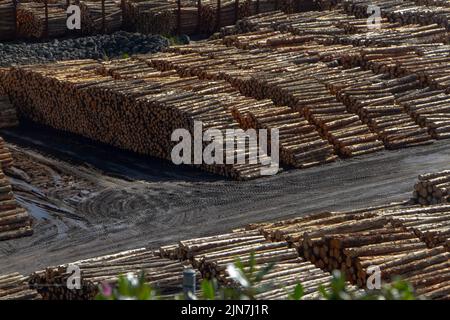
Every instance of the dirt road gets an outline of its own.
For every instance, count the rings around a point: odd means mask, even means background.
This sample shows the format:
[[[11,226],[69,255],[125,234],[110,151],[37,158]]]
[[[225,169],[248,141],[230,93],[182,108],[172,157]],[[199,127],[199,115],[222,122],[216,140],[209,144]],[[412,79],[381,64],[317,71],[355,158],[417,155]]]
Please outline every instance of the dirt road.
[[[48,266],[142,246],[153,247],[183,239],[223,232],[250,222],[275,220],[318,211],[347,209],[404,200],[410,197],[413,184],[418,174],[450,167],[450,141],[441,141],[429,146],[380,153],[304,170],[290,170],[275,176],[248,182],[229,181],[193,169],[176,167],[166,162],[120,151],[55,131],[28,127],[1,132],[2,136],[9,142],[16,161],[16,169],[10,173],[17,198],[35,217],[34,236],[0,243],[0,273],[17,271],[27,273]]]

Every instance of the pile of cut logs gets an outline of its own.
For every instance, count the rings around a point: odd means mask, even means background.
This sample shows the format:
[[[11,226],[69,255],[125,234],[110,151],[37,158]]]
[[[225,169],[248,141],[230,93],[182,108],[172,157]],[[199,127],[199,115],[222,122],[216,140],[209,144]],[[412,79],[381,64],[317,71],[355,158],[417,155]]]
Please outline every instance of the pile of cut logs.
[[[347,107],[350,112],[358,114],[362,121],[368,124],[371,129],[378,134],[379,137],[383,142],[386,148],[391,149],[427,144],[432,143],[431,137],[428,132],[427,128],[422,128],[416,124],[413,118],[407,114],[403,107],[396,103],[396,96],[403,93],[407,90],[413,89],[417,87],[419,82],[415,75],[407,76],[401,78],[391,79],[383,79],[382,76],[373,75],[370,71],[365,71],[359,68],[345,70],[338,68],[332,70],[336,73],[324,81],[330,89]]]
[[[449,297],[448,283],[441,281],[450,277],[450,270],[448,264],[450,257],[450,253],[442,246],[431,249],[427,248],[425,243],[419,240],[413,232],[403,231],[403,229],[385,226],[361,232],[345,232],[327,235],[317,240],[307,237],[302,244],[311,252],[318,251],[321,256],[321,261],[328,261],[327,265],[333,268],[339,268],[346,274],[346,278],[360,286],[365,286],[368,277],[373,273],[372,267],[377,267],[381,272],[382,279],[389,281],[393,280],[396,276],[400,276],[406,280],[410,279],[418,294],[430,298],[441,299]]]
[[[275,241],[285,240],[298,249],[300,256],[304,257],[322,269],[330,271],[337,269],[342,271],[351,282],[360,286],[365,286],[367,279],[373,272],[371,266],[379,267],[384,280],[390,281],[396,276],[400,276],[412,283],[419,295],[434,299],[448,299],[450,295],[448,284],[450,273],[449,263],[450,253],[448,249],[450,227],[449,222],[450,205],[439,205],[427,207],[412,206],[404,203],[386,205],[339,213],[329,212],[300,217],[286,221],[248,225],[246,229],[250,231],[259,230],[268,240]]]
[[[428,87],[416,90],[396,99],[397,103],[403,107],[415,120],[421,127],[427,127],[430,135],[435,139],[441,139],[450,138],[450,107],[447,102],[450,102],[450,96],[442,90],[434,90]]]
[[[146,34],[170,34],[175,31],[177,22],[176,14],[175,12],[176,8],[175,4],[164,0],[158,1],[150,0],[152,1],[125,1],[123,8],[124,19],[123,24],[125,29],[132,31],[135,31]],[[184,12],[185,8],[184,6],[182,12]]]
[[[12,156],[5,144],[4,140],[0,137],[0,240],[8,240],[24,236],[30,236],[33,232],[31,225],[31,218],[26,210],[18,206],[13,194],[11,185],[3,171],[12,165]]]
[[[412,1],[374,0],[344,0],[342,6],[345,11],[355,15],[358,17],[366,17],[370,15],[372,11],[368,10],[368,6],[371,5],[378,6],[381,11],[381,15],[388,18],[389,20],[403,24],[418,24],[427,25],[435,23],[442,25],[444,27],[449,28],[450,8],[447,1],[446,6],[443,2],[422,0],[416,1],[417,4]]]
[[[275,265],[256,287],[262,291],[256,295],[256,299],[287,299],[287,295],[300,282],[305,290],[303,299],[307,300],[321,298],[317,288],[321,285],[327,286],[331,279],[331,275],[319,269],[309,262],[299,258],[296,250],[288,247],[286,242],[271,242],[265,239],[258,230],[247,230],[239,229],[230,233],[182,241],[177,245],[171,245],[160,248],[162,255],[172,259],[189,260],[202,274],[206,278],[214,277],[222,284],[229,286],[237,285],[230,277],[226,270],[228,265],[239,260],[245,268],[248,268],[252,253],[255,260],[254,271],[261,270],[271,262]],[[355,291],[355,287],[350,288]]]
[[[6,86],[14,105],[18,107],[18,111],[32,120],[63,130],[69,131],[111,145],[141,153],[172,160],[171,153],[177,142],[171,140],[172,133],[177,129],[184,128],[194,136],[195,121],[202,122],[201,134],[208,129],[219,129],[225,137],[225,130],[239,128],[227,105],[217,98],[195,92],[178,89],[167,91],[165,86],[157,81],[146,81],[142,79],[116,80],[109,76],[100,75],[95,71],[100,65],[92,60],[62,62],[51,65],[15,68],[11,70]],[[247,179],[260,177],[263,164],[259,162],[255,164],[246,162],[242,164],[234,161],[234,164],[209,164],[202,162],[200,168],[236,179]],[[247,160],[252,150],[247,147],[243,151]],[[240,149],[232,158],[242,154]],[[268,155],[261,154],[263,158]]]
[[[66,12],[62,5],[58,4],[48,4],[48,30],[47,27],[45,17],[45,5],[42,3],[29,2],[31,3],[20,3],[17,8],[17,32],[20,37],[29,38],[34,38],[39,39],[47,36],[50,37],[58,37],[64,35],[66,32],[67,28],[66,24],[67,16]]]
[[[12,155],[8,148],[7,149],[6,144],[4,140],[0,136],[0,169],[4,169],[3,170],[9,167],[13,164],[13,160]]]
[[[152,288],[157,290],[161,295],[166,296],[182,293],[183,271],[188,265],[172,260],[160,257],[158,252],[142,248],[140,249],[132,250],[121,252],[115,254],[78,261],[71,263],[54,267],[49,267],[44,270],[35,272],[31,275],[29,280],[30,286],[38,291],[45,300],[91,300],[98,294],[100,284],[107,284],[115,286],[120,275],[126,275],[130,273],[138,276],[143,273],[146,281]],[[69,289],[67,285],[69,278],[72,274],[70,266],[76,266],[81,273],[81,289]],[[196,279],[200,280],[199,274]]]
[[[450,80],[448,76],[450,69],[448,53],[450,49],[450,45],[435,44],[430,45],[406,45],[394,46],[386,48],[370,48],[362,49],[359,59],[360,63],[378,73],[388,73],[393,76],[398,77],[413,74],[417,76],[422,85],[437,89],[447,90],[450,94]]]
[[[18,125],[18,120],[16,110],[12,104],[11,103],[8,96],[1,96],[0,94],[0,129],[3,128],[12,127]]]
[[[418,180],[414,187],[413,198],[416,202],[422,205],[425,205],[450,202],[450,170],[446,170],[444,171],[419,175]]]
[[[29,277],[22,275],[18,273],[11,273],[13,274],[1,275],[0,278],[0,300],[41,300],[42,298],[40,294],[35,290],[30,288],[28,283]]]
[[[15,35],[16,26],[15,19],[15,12],[13,2],[9,0],[0,0],[0,40],[7,40],[12,39]]]
[[[85,1],[80,1],[81,17],[81,29],[82,33],[88,35],[100,33],[111,33],[120,29],[122,25],[122,10],[119,3],[114,0],[104,0],[104,9],[100,0],[91,0]],[[103,9],[105,14],[103,16]]]
[[[393,225],[415,233],[420,239],[426,243],[428,247],[432,248],[446,244],[450,238],[450,224],[449,220],[450,214],[450,205],[440,204],[439,205],[421,206],[412,206],[412,207],[399,210],[391,210],[384,213],[385,216],[389,216]]]

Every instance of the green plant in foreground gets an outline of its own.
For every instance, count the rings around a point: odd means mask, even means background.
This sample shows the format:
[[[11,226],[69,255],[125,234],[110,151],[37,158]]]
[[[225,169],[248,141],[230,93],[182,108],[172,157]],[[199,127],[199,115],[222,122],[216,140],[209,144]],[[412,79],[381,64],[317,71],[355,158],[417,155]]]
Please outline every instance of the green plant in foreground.
[[[262,282],[263,278],[273,269],[274,264],[270,263],[262,268],[257,268],[254,254],[251,254],[247,266],[242,261],[238,259],[235,263],[228,266],[227,271],[234,284],[231,286],[219,286],[217,279],[203,280],[201,284],[201,294],[200,299],[205,300],[254,300],[258,294],[267,290],[273,287],[272,283]],[[329,286],[320,286],[318,288],[323,300],[415,300],[416,298],[412,286],[407,282],[397,278],[391,283],[387,284],[383,284],[379,290],[373,290],[364,292],[351,290],[347,285],[344,275],[339,271],[335,269]],[[96,297],[97,300],[158,300],[163,298],[146,283],[143,271],[138,278],[130,274],[125,276],[120,276],[116,285],[102,284],[99,289],[99,293]],[[304,293],[304,288],[299,282],[291,292],[287,292],[288,299],[293,300],[302,300]],[[184,299],[183,295],[174,296],[175,299]],[[189,299],[198,299],[190,295]]]
[[[101,285],[99,289],[99,293],[96,297],[96,300],[159,300],[159,295],[146,283],[144,271],[142,272],[139,277],[129,274],[125,276],[123,275],[119,276],[117,283],[115,286],[105,283]]]
[[[247,268],[240,259],[237,259],[234,264],[230,264],[227,268],[227,272],[236,285],[232,287],[219,287],[216,279],[202,281],[202,298],[206,300],[237,300],[254,300],[257,294],[265,291],[272,285],[268,284],[260,284],[266,274],[267,275],[273,268],[275,263],[270,263],[258,270],[256,267],[256,261],[254,253],[251,252]]]
[[[394,279],[392,283],[383,284],[379,290],[375,290],[365,291],[364,293],[358,292],[352,292],[348,287],[345,281],[345,278],[338,269],[333,272],[333,277],[329,288],[325,288],[323,285],[319,286],[319,290],[324,300],[415,300],[415,296],[413,288],[409,283],[399,278]]]

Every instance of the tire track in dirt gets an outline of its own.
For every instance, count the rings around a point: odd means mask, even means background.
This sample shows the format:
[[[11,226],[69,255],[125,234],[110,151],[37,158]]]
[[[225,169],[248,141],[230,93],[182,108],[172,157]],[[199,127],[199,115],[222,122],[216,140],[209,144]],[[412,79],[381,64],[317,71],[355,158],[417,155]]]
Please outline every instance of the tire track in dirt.
[[[247,182],[228,181],[190,169],[186,171],[159,161],[93,144],[80,143],[77,138],[54,140],[50,146],[43,147],[48,136],[35,133],[31,136],[23,135],[20,139],[16,136],[6,134],[7,140],[19,144],[15,149],[30,158],[32,168],[42,167],[42,177],[49,176],[48,183],[39,184],[38,190],[48,197],[45,218],[36,219],[35,234],[31,237],[0,243],[0,272],[29,272],[46,266],[143,246],[155,247],[188,238],[224,232],[251,222],[275,220],[318,211],[348,209],[408,199],[416,178],[419,173],[447,168],[450,164],[450,141],[441,141],[429,146],[381,153],[338,162],[305,170],[290,170],[275,176]],[[30,204],[45,200],[32,192],[22,191],[19,195],[23,202]],[[59,181],[70,182],[70,187],[62,188],[57,185],[59,179],[49,179],[56,174],[61,177]],[[49,210],[64,204],[64,210]],[[74,201],[67,201],[66,195]]]

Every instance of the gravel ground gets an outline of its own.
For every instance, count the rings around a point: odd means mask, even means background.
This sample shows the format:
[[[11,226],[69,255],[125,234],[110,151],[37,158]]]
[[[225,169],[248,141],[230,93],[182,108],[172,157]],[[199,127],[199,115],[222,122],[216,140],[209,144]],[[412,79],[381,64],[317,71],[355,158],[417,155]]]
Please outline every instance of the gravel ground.
[[[23,42],[7,43],[0,43],[0,66],[5,67],[15,64],[32,64],[74,59],[98,59],[122,57],[124,55],[152,53],[159,51],[168,45],[168,40],[163,37],[156,35],[145,35],[137,33],[130,33],[121,31],[110,35],[101,35],[60,40],[56,39],[48,42],[30,43]]]
[[[12,180],[16,197],[35,217],[34,236],[0,242],[0,273],[18,271],[27,273],[52,265],[144,246],[155,248],[162,244],[170,244],[179,240],[225,232],[252,222],[276,220],[314,212],[349,209],[406,200],[411,197],[414,182],[420,173],[449,169],[450,141],[439,141],[429,146],[382,152],[303,170],[289,170],[275,176],[246,182],[231,181],[193,169],[174,166],[168,162],[126,152],[51,130],[20,127],[0,133],[11,144],[17,167],[32,178],[21,179],[19,174]]]

